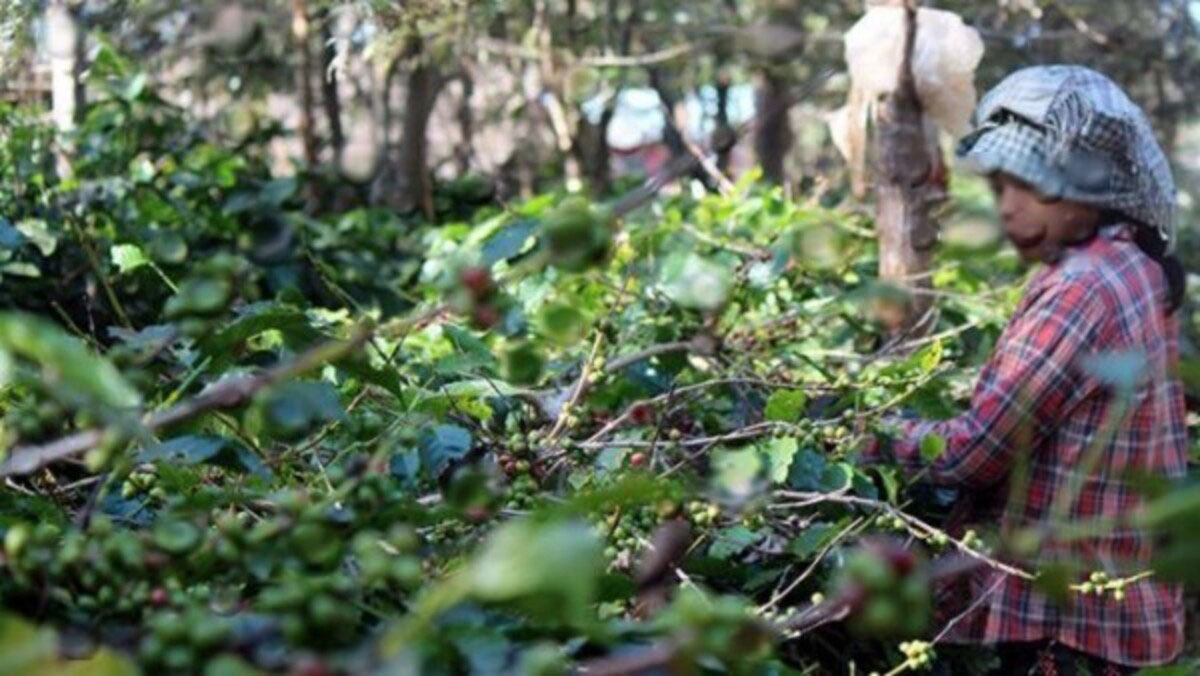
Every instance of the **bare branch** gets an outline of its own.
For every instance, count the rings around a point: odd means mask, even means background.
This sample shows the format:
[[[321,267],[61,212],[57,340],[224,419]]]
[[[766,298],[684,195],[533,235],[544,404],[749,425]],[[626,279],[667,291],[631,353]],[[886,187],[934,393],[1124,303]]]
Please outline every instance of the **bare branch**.
[[[233,407],[244,403],[261,390],[300,375],[326,363],[338,360],[358,350],[373,335],[369,326],[358,326],[347,341],[333,341],[319,345],[300,355],[293,361],[276,367],[257,375],[227,380],[217,383],[193,398],[166,410],[148,414],[143,419],[142,423],[147,430],[154,431],[195,417],[206,412]],[[107,431],[103,429],[92,429],[62,438],[41,446],[27,446],[14,448],[7,459],[0,467],[0,477],[27,474],[54,462],[80,454],[98,446],[104,441]]]

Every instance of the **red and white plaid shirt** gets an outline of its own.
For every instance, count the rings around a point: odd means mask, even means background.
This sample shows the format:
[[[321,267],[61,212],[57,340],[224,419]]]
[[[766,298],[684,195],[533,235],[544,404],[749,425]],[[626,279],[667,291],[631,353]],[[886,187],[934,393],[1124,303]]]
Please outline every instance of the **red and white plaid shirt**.
[[[1140,498],[1125,479],[1133,471],[1177,479],[1185,474],[1188,456],[1182,386],[1173,374],[1178,360],[1178,323],[1165,313],[1166,286],[1160,266],[1137,248],[1125,226],[1116,226],[1037,272],[980,376],[968,412],[947,421],[901,421],[891,443],[870,443],[862,458],[869,462],[889,458],[913,473],[926,468],[933,483],[963,488],[974,499],[971,520],[1013,528],[1050,521],[1053,502],[1078,480],[1083,485],[1065,517],[1074,522],[1125,515],[1139,506]],[[970,598],[959,600],[961,610],[978,603],[948,634],[949,641],[981,643],[1050,640],[1115,663],[1133,666],[1161,664],[1175,659],[1182,649],[1184,616],[1181,587],[1148,579],[1128,586],[1121,602],[1109,595],[1072,594],[1070,605],[1056,605],[1024,579],[987,568],[977,571],[969,582]],[[1122,525],[1102,535],[1071,542],[1045,542],[1027,569],[1054,560],[1073,559],[1089,569],[1128,575],[1150,568],[1154,548],[1149,535]],[[1088,355],[1132,351],[1144,353],[1146,369],[1121,421],[1105,430],[1105,420],[1120,413],[1115,392],[1079,365]],[[1005,484],[1022,456],[1028,456],[1028,487],[1010,500]],[[946,439],[945,452],[930,464],[921,458],[920,443],[929,434]],[[1095,468],[1082,477],[1088,448],[1102,443]]]

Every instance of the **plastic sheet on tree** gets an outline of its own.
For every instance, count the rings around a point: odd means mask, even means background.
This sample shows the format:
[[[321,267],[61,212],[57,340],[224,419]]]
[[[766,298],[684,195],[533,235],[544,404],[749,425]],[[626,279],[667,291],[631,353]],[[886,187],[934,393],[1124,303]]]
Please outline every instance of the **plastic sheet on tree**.
[[[866,130],[875,117],[878,102],[897,89],[904,52],[906,24],[904,7],[871,7],[845,36],[845,55],[852,83],[848,105],[830,115],[829,124],[834,143],[850,164],[855,180],[856,192],[861,192],[866,154]],[[918,26],[912,58],[912,69],[917,91],[929,122],[937,128],[958,137],[968,130],[977,95],[974,85],[974,73],[984,54],[984,45],[977,31],[965,24],[957,14],[943,10],[920,8],[917,13]]]

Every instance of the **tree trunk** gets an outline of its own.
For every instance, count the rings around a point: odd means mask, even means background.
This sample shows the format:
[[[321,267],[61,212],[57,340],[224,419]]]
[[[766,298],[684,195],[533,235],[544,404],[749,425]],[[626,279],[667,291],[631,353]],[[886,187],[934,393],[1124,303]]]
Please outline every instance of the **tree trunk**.
[[[64,134],[73,130],[78,122],[84,107],[84,84],[81,75],[84,63],[84,32],[76,9],[66,0],[52,0],[46,10],[47,51],[50,59],[52,98],[51,118],[58,131]],[[65,176],[70,174],[70,159],[73,150],[64,144],[69,142],[64,139],[58,155],[59,173]]]
[[[788,83],[785,77],[775,72],[773,68],[769,68],[763,72],[757,98],[757,107],[761,116],[755,139],[755,148],[764,176],[768,181],[780,185],[786,185],[786,158],[794,139],[790,124],[786,99],[788,92]]]
[[[306,0],[291,0],[292,35],[300,58],[298,87],[301,95],[301,116],[299,127],[305,161],[308,167],[315,167],[318,162],[318,147],[314,124],[314,116],[313,65],[309,42],[311,24]]]
[[[606,195],[612,191],[612,177],[610,152],[607,140],[607,133],[615,112],[615,97],[613,102],[609,102],[597,123],[591,123],[580,113],[579,120],[572,142],[572,152],[592,193],[596,195]]]
[[[664,116],[663,141],[673,159],[690,154],[684,128],[686,124],[686,112],[681,101],[683,96],[667,79],[662,70],[658,68],[649,68],[649,75],[651,86],[657,94],[661,102]],[[693,179],[699,181],[711,192],[715,192],[718,188],[713,179],[703,168],[696,166],[684,179]]]
[[[345,140],[341,117],[341,103],[339,98],[337,69],[335,65],[338,47],[329,24],[327,10],[322,10],[321,40],[322,44],[322,100],[329,131],[329,141],[332,149],[334,166],[340,165]]]
[[[306,169],[310,171],[319,165],[317,137],[314,124],[313,60],[309,44],[310,40],[311,24],[306,0],[292,0],[291,5],[292,19],[291,24],[292,34],[300,60],[297,76],[301,99],[299,129]],[[314,212],[318,209],[320,200],[319,189],[315,176],[309,175],[304,182],[302,190],[305,199],[307,211]]]
[[[929,208],[937,192],[930,182],[935,159],[930,152],[925,121],[911,69],[912,52],[917,30],[916,11],[910,0],[905,4],[906,38],[898,89],[883,102],[878,117],[875,138],[879,170],[876,188],[877,209],[876,222],[880,251],[879,273],[882,280],[906,292],[903,299],[885,300],[878,305],[883,321],[891,330],[918,333],[931,327],[924,317],[931,306],[931,296],[920,291],[931,288],[928,273],[931,267],[932,251],[937,239],[935,226],[930,217]]]
[[[409,74],[405,96],[404,115],[401,138],[394,159],[386,156],[383,165],[372,187],[373,201],[403,211],[420,209],[430,221],[435,218],[431,179],[428,169],[428,125],[439,93],[444,81],[434,67],[419,62]],[[386,105],[384,119],[391,121]],[[389,130],[384,128],[384,137],[390,137]]]
[[[715,125],[710,143],[717,152],[717,168],[722,174],[729,175],[733,144],[736,134],[730,123],[728,112],[728,107],[731,79],[727,71],[722,68],[717,75],[715,88],[717,101],[715,116]]]
[[[473,154],[474,132],[474,118],[472,104],[472,99],[474,91],[474,80],[464,63],[460,79],[461,95],[457,113],[457,119],[462,139],[455,151],[456,167],[460,175],[468,173],[471,168],[471,159]]]

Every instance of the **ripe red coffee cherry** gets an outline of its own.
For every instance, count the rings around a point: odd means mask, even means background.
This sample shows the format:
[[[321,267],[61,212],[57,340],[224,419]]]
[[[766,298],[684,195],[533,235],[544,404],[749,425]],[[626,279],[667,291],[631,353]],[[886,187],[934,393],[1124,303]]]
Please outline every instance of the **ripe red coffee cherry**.
[[[493,307],[486,305],[479,305],[472,312],[472,317],[474,324],[477,328],[485,330],[494,327],[500,320],[500,313]]]
[[[648,402],[641,402],[633,406],[630,411],[630,418],[635,425],[647,425],[654,422],[655,414],[654,406]]]
[[[475,298],[482,298],[488,296],[493,289],[493,281],[490,273],[487,269],[479,267],[470,267],[463,270],[460,274],[460,281]]]

